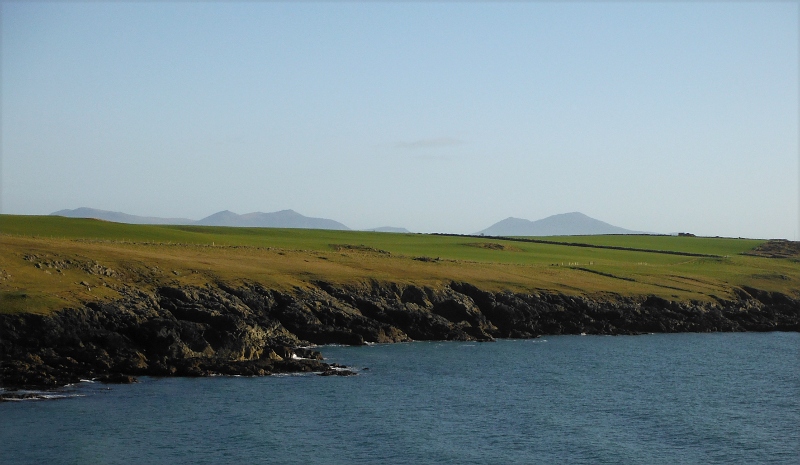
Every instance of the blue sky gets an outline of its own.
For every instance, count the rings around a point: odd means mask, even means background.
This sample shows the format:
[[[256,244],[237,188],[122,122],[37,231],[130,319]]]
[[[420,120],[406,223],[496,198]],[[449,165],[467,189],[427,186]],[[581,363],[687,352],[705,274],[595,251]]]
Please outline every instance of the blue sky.
[[[365,3],[3,2],[2,7],[2,213],[47,214],[60,209],[85,206],[140,215],[201,218],[225,208],[240,213],[293,209],[305,215],[331,218],[357,229],[391,225],[421,232],[473,233],[509,216],[533,220],[574,210],[628,229],[667,233],[685,231],[706,235],[798,238],[798,4],[745,2],[483,3]]]

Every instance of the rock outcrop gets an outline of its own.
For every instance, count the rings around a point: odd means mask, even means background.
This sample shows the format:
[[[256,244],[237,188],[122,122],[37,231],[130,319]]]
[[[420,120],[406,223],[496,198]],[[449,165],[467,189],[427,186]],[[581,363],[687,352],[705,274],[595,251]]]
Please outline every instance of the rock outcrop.
[[[422,340],[467,340],[490,341],[496,338],[529,338],[547,334],[637,334],[653,332],[776,331],[800,331],[800,299],[750,288],[737,289],[735,298],[710,302],[675,302],[656,297],[595,299],[551,293],[488,292],[466,283],[453,283],[441,289],[375,282],[367,285],[345,287],[318,282],[314,288],[283,292],[252,284],[236,287],[224,285],[190,288],[161,287],[154,294],[128,288],[123,299],[109,303],[88,303],[81,308],[65,309],[50,315],[24,314],[0,314],[0,387],[55,387],[89,378],[107,382],[133,382],[136,376],[264,375],[286,372],[313,372],[325,375],[353,374],[347,368],[325,364],[319,352],[303,347],[333,343],[354,345]]]

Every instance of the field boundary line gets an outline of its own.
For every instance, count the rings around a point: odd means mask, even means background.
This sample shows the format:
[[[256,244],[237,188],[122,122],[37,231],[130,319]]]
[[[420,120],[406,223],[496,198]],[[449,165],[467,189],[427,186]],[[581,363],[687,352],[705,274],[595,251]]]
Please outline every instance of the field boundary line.
[[[491,236],[469,235],[441,233],[435,233],[432,235],[437,235],[451,237],[461,237],[485,239],[502,240],[517,242],[523,242],[576,247],[604,249],[653,253],[694,257],[717,258],[724,258],[720,255],[695,253],[664,250],[646,249],[616,246],[600,245],[583,243],[571,242],[547,241],[549,240],[523,238],[502,236]]]

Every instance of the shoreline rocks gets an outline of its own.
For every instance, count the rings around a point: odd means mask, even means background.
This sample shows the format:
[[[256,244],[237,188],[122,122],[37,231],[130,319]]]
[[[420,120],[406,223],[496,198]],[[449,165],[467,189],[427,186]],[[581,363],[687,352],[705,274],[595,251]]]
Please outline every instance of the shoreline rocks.
[[[81,308],[62,310],[51,315],[0,314],[0,388],[52,388],[88,379],[112,383],[135,383],[135,376],[194,376],[229,375],[262,376],[277,373],[315,373],[325,376],[354,374],[353,370],[325,363],[320,353],[308,346],[336,343],[350,345],[427,340],[491,341],[497,338],[524,338],[563,334],[594,334],[615,335],[676,332],[800,331],[800,299],[750,288],[737,289],[735,299],[710,302],[675,302],[656,297],[595,299],[550,293],[487,292],[467,283],[453,283],[441,289],[375,282],[359,286],[338,286],[318,282],[313,288],[289,293],[268,289],[254,283],[241,286],[161,287],[152,294],[133,289],[121,300],[108,303],[89,302]]]

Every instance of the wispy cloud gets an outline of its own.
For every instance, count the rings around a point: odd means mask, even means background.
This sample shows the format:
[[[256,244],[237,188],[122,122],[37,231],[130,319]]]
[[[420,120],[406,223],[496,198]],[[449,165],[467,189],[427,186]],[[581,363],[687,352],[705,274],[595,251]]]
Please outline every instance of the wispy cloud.
[[[409,150],[432,148],[439,148],[456,146],[466,144],[463,140],[447,137],[440,138],[433,138],[410,141],[405,141],[397,143],[395,147]]]

